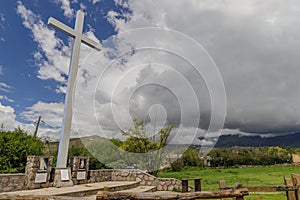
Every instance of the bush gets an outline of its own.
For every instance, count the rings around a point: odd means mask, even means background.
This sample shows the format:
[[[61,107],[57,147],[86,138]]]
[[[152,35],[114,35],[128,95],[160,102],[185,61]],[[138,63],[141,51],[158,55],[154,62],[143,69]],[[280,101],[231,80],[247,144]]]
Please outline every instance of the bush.
[[[196,151],[195,151],[191,149],[187,149],[183,154],[182,157],[171,163],[171,167],[173,171],[179,171],[182,167],[187,166],[199,167],[203,167],[204,165],[203,161],[200,159]]]
[[[26,165],[27,160],[27,156],[34,155],[43,155],[44,145],[42,141],[37,138],[27,134],[25,131],[19,128],[12,131],[6,131],[0,130],[0,156],[1,154],[0,161],[0,173],[24,173]]]

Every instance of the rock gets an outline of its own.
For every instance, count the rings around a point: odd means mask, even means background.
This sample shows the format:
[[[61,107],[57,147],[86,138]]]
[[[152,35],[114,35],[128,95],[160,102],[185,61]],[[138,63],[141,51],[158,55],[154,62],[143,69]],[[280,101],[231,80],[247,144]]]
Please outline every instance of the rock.
[[[142,179],[138,177],[137,176],[136,181],[141,182],[142,180]]]
[[[3,185],[8,185],[9,181],[9,177],[3,177],[1,181]]]
[[[165,185],[163,185],[163,191],[167,191],[168,187]]]
[[[161,185],[158,185],[157,188],[158,191],[162,191],[162,189],[163,189]]]

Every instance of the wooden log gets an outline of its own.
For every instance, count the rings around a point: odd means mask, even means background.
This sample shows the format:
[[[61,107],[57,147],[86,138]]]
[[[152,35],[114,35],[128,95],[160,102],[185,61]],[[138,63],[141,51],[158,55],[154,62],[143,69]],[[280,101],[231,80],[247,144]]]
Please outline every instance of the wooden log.
[[[286,191],[287,200],[296,200],[295,189],[296,188],[292,188],[295,190],[291,191],[287,190]],[[284,182],[285,186],[290,187],[294,187],[293,184],[293,182],[291,178],[288,178],[284,177]]]
[[[99,200],[117,200],[115,199],[123,200],[127,199],[134,200],[164,200],[168,199],[173,200],[181,200],[186,199],[184,200],[206,199],[210,199],[231,198],[235,198],[238,200],[243,200],[245,196],[249,194],[247,189],[243,188],[235,191],[229,191],[225,190],[221,191],[201,192],[179,193],[162,191],[150,193],[140,193],[118,192],[99,192],[97,195],[96,199]]]

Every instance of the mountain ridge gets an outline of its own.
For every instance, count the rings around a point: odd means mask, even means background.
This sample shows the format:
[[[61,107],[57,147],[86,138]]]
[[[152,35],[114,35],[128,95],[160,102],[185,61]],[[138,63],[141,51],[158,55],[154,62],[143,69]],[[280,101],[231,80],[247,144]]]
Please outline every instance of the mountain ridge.
[[[297,132],[297,133],[272,137],[251,136],[231,135],[224,135],[219,137],[219,139],[215,145],[215,147],[231,147],[235,146],[250,147],[261,147],[272,146],[293,147],[300,147],[300,132]]]

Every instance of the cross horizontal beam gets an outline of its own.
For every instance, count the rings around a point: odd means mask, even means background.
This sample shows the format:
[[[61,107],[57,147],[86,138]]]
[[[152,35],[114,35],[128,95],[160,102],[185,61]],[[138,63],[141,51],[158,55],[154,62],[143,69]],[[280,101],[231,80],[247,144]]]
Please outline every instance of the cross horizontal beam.
[[[59,21],[52,17],[51,16],[48,20],[48,25],[54,28],[59,30],[64,33],[73,38],[78,37],[80,37],[82,42],[83,43],[99,51],[102,49],[101,45],[93,40],[83,35],[77,31]]]

